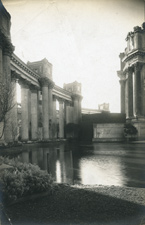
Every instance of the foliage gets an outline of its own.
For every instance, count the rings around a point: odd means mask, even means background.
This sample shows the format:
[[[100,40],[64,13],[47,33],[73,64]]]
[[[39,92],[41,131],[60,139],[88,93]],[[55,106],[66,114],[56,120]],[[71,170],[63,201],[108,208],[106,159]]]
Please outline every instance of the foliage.
[[[9,161],[9,165],[12,165],[11,169],[5,170],[2,177],[2,182],[4,195],[7,201],[8,200],[15,200],[21,197],[27,196],[29,195],[51,190],[53,182],[53,180],[51,176],[45,171],[40,170],[38,166],[30,164],[17,162],[10,160]]]
[[[9,119],[7,115],[8,113],[14,106],[13,100],[14,96],[13,88],[12,88],[10,79],[5,79],[5,80],[0,82],[0,123],[3,123],[2,127],[2,131],[0,135],[0,138],[2,138],[5,128],[8,118]]]
[[[136,135],[138,131],[137,130],[135,126],[134,126],[130,123],[126,123],[124,127],[124,132],[126,136],[129,135]]]

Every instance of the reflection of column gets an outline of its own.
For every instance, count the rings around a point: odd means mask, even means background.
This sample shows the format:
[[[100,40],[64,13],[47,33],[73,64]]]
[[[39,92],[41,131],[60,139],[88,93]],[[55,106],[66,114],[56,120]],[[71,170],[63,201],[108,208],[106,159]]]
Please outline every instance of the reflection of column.
[[[120,92],[121,98],[121,113],[125,113],[125,80],[120,80],[120,84],[121,86],[120,91],[121,93]]]
[[[37,140],[38,136],[38,103],[37,105],[38,101],[38,87],[32,86],[31,87],[31,139],[33,140]]]
[[[22,85],[21,86],[21,120],[22,118],[21,125],[21,135],[22,141],[27,141],[29,136],[28,132],[29,128],[28,110],[28,105],[29,89],[29,83],[27,81],[23,81]]]
[[[141,113],[141,65],[140,63],[136,63],[134,66],[134,112],[136,116],[140,115]]]
[[[64,119],[63,104],[63,100],[61,99],[59,99],[59,138],[64,138]]]
[[[53,112],[52,125],[52,137],[55,138],[56,138],[57,134],[57,120],[56,107],[56,98],[57,97],[53,96]]]
[[[127,108],[126,117],[129,118],[133,116],[133,81],[132,76],[133,70],[131,67],[127,69],[126,72],[126,76],[127,78],[126,83],[127,81],[126,85],[127,91],[126,89],[127,99],[127,106],[126,104]]]

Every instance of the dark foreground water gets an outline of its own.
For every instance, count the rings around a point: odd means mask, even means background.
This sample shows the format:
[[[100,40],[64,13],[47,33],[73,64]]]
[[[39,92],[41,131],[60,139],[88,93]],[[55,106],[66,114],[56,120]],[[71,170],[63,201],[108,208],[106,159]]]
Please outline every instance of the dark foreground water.
[[[31,144],[23,146],[23,152],[16,157],[16,161],[17,160],[24,162],[28,162],[39,165],[40,168],[47,171],[52,174],[52,175],[57,182],[63,182],[71,184],[87,184],[92,185],[97,184],[104,185],[114,185],[134,187],[145,187],[145,144],[129,144],[107,143],[98,143],[90,145],[64,144],[59,144],[55,145],[47,144]]]

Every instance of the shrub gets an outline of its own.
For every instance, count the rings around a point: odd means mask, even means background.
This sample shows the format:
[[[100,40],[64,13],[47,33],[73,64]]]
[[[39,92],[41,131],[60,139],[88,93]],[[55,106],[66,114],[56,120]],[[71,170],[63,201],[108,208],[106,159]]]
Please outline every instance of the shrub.
[[[9,170],[5,170],[2,177],[2,182],[4,195],[7,201],[8,200],[15,200],[21,197],[27,196],[31,194],[34,194],[46,191],[50,191],[52,187],[53,181],[53,180],[50,174],[49,174],[45,171],[40,170],[38,166],[30,164],[11,161],[11,165],[13,165],[13,167]]]
[[[129,123],[126,123],[124,127],[124,130],[125,136],[130,135],[136,135],[138,131],[137,131],[136,127]]]

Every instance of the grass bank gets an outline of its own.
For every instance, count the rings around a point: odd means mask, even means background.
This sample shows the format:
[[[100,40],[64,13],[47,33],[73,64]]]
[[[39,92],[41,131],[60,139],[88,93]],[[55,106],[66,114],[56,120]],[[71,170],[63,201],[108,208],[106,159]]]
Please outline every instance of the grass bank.
[[[75,225],[79,224],[84,225],[127,225],[141,225],[145,224],[145,190],[143,189],[115,187],[115,186],[110,187],[98,186],[74,186],[59,184],[61,185],[55,185],[52,192],[44,196],[39,196],[38,198],[22,200],[12,205],[5,205],[5,211],[10,218],[13,225],[46,225],[51,224],[64,225],[68,224],[71,225]],[[5,216],[2,216],[3,224],[9,224],[6,220]]]

